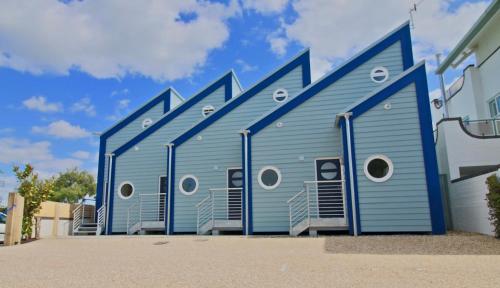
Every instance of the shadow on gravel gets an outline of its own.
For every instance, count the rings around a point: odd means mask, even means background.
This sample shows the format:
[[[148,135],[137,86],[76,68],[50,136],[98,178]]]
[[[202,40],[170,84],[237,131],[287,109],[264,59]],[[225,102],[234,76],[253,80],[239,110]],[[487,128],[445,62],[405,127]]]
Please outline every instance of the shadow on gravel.
[[[442,236],[420,235],[375,235],[354,237],[350,236],[332,237],[325,238],[325,249],[327,253],[344,254],[366,254],[389,255],[500,255],[500,240],[490,236],[467,233],[450,232],[446,235]]]

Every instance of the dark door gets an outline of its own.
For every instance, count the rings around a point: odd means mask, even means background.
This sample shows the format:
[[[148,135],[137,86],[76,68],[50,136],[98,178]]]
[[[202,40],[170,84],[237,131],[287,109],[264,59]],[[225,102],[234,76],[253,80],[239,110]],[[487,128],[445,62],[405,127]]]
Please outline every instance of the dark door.
[[[228,220],[241,220],[242,206],[242,196],[243,174],[241,168],[229,168],[227,171],[227,179],[228,197],[228,201],[227,205],[228,209]]]
[[[159,181],[159,196],[158,217],[158,221],[163,221],[165,220],[166,210],[165,212],[166,207],[165,203],[166,203],[167,180],[167,176],[160,176]]]
[[[330,158],[326,159],[316,159],[316,180],[318,181],[317,186],[317,196],[319,215],[322,218],[343,218],[343,199],[342,168],[339,158]]]

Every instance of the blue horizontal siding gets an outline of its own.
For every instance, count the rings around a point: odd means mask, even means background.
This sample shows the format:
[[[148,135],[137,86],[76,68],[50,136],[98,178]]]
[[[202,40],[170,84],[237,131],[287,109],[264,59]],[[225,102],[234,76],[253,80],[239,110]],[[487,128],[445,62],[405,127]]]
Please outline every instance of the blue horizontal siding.
[[[362,232],[425,231],[432,231],[431,223],[422,145],[415,85],[411,84],[354,119],[354,134],[358,190],[360,219]],[[370,180],[364,174],[364,161],[373,154],[382,154],[390,158],[394,165],[394,173],[388,181],[381,183],[377,183]],[[387,110],[383,107],[386,103],[391,103],[391,109]],[[401,209],[401,202],[407,202],[406,209]]]

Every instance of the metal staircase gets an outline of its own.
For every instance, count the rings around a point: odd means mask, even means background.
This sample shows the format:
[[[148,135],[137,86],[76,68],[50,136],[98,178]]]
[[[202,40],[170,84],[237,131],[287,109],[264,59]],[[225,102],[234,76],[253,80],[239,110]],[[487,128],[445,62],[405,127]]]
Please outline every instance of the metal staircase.
[[[303,232],[309,230],[310,235],[316,235],[317,231],[322,230],[344,230],[348,228],[346,214],[345,189],[344,180],[338,180],[334,181],[305,181],[303,190],[298,193],[288,200],[290,224],[289,230],[290,236],[297,236]]]
[[[127,217],[127,234],[131,235],[137,233],[141,234],[150,231],[165,231],[165,213],[166,193],[153,193],[151,194],[140,194],[139,201],[133,204],[128,208]]]
[[[221,231],[242,231],[242,188],[217,188],[215,189],[209,189],[209,195],[196,205],[197,209],[197,234],[202,235],[211,233],[216,235]]]
[[[86,202],[95,200],[89,199],[84,199],[81,204],[80,202],[73,211],[73,222],[72,235],[100,235],[104,232],[105,220],[105,205],[101,206],[97,211],[97,219],[95,216],[95,206],[86,204]]]

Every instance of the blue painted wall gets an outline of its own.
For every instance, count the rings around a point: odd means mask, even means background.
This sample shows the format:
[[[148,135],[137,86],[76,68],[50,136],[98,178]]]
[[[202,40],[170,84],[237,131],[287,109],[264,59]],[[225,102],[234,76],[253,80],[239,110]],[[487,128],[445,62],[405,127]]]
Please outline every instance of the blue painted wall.
[[[251,93],[254,88],[258,88],[262,90],[234,108],[215,122],[194,135],[185,142],[178,146],[174,140],[175,154],[175,164],[173,168],[175,172],[174,191],[174,202],[173,232],[196,232],[197,211],[195,206],[208,195],[208,188],[223,188],[227,187],[226,178],[227,168],[242,167],[241,137],[239,132],[245,125],[273,107],[281,104],[274,101],[272,96],[274,91],[279,88],[285,88],[288,92],[290,98],[310,82],[309,75],[309,51],[300,56],[299,62],[290,64],[297,66],[285,74],[280,69],[268,77],[273,79],[263,89],[258,87],[260,83],[251,88],[240,97],[244,98],[246,93]],[[180,178],[187,174],[194,174],[200,182],[198,192],[189,196],[182,194],[179,189]],[[306,64],[301,65],[305,60]],[[290,65],[285,65],[287,69]]]
[[[287,232],[289,228],[289,213],[287,201],[302,189],[304,181],[315,180],[315,159],[323,157],[342,157],[342,147],[340,131],[334,127],[336,114],[381,85],[370,81],[370,71],[377,66],[385,66],[389,71],[391,77],[397,77],[408,65],[408,53],[411,57],[411,50],[403,55],[402,51],[406,46],[406,42],[398,41],[381,49],[382,44],[378,43],[369,49],[365,58],[362,53],[358,59],[354,59],[338,71],[342,71],[355,65],[355,69],[349,72],[332,84],[322,87],[322,79],[316,85],[321,88],[310,87],[308,90],[315,91],[313,96],[285,114],[274,117],[264,117],[263,124],[257,122],[250,126],[251,134],[251,183],[252,189],[250,193],[252,209],[251,226],[254,232]],[[280,169],[283,176],[281,185],[274,190],[266,190],[260,187],[257,178],[258,173],[261,168],[270,165],[275,166]],[[394,35],[389,35],[383,42],[392,39]],[[276,127],[278,122],[282,122],[282,128]],[[402,30],[407,32],[409,38],[409,31],[406,26]],[[254,135],[252,131],[254,126],[258,133]],[[395,34],[402,33],[398,30]]]
[[[233,89],[227,89],[226,85],[234,86],[232,82],[236,81],[234,77],[229,83],[221,86],[195,103],[195,104],[146,137],[115,158],[115,174],[113,193],[112,232],[116,233],[121,232],[126,232],[128,208],[133,204],[138,202],[140,194],[145,194],[158,193],[159,189],[159,176],[166,175],[167,165],[167,150],[164,145],[168,143],[177,135],[203,118],[202,113],[202,107],[206,105],[213,105],[216,109],[222,106],[225,102],[226,98],[230,98],[235,94],[239,94],[240,88],[234,91],[228,96],[225,94]],[[129,181],[133,183],[135,190],[134,195],[130,198],[125,200],[118,196],[118,188],[123,181]],[[184,109],[183,106],[189,103],[190,99],[185,102],[170,113],[174,113],[178,109]]]
[[[425,170],[415,84],[412,84],[393,95],[353,120],[357,182],[360,220],[362,232],[398,232],[402,231],[419,232],[432,230],[430,216],[429,201],[426,183]],[[394,172],[391,178],[385,182],[377,183],[370,180],[364,174],[364,162],[370,155],[381,154],[387,156],[394,163]],[[387,104],[392,107],[388,110],[383,107]]]

